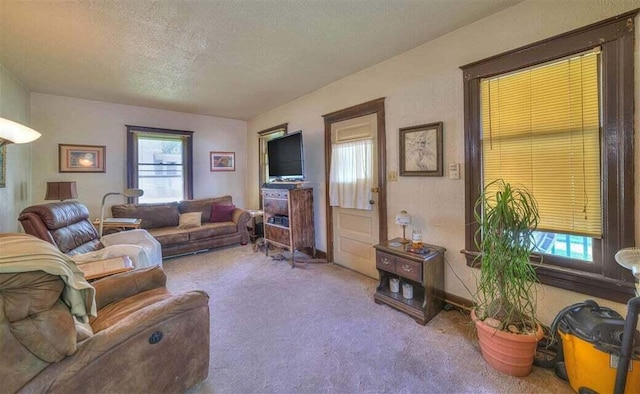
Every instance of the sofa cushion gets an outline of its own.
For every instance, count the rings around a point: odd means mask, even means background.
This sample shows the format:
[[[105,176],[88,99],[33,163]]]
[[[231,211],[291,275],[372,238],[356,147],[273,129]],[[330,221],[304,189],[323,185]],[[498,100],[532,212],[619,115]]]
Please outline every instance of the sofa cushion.
[[[221,197],[211,198],[190,200],[186,200],[180,201],[179,205],[179,209],[180,213],[198,212],[202,212],[202,222],[208,222],[210,221],[212,206],[214,204],[232,204],[232,196],[223,196]]]
[[[149,232],[162,246],[167,245],[187,243],[189,242],[189,233],[193,229],[178,229],[172,226],[173,227],[163,227],[151,229],[148,230]]]
[[[212,207],[210,222],[215,223],[231,221],[233,220],[233,213],[236,207],[232,204],[214,204]]]
[[[178,229],[187,229],[196,228],[201,226],[202,214],[199,212],[192,212],[180,214],[179,221]]]
[[[142,220],[141,224],[141,228],[148,229],[171,226],[176,227],[179,223],[179,215],[178,202],[172,202],[168,203],[129,204],[115,205],[111,207],[113,217],[118,218],[138,218]]]
[[[223,222],[221,223],[210,223],[204,224],[201,228],[197,229],[191,229],[189,235],[189,239],[192,241],[216,237],[219,236],[236,233],[237,231],[237,225],[233,222]]]

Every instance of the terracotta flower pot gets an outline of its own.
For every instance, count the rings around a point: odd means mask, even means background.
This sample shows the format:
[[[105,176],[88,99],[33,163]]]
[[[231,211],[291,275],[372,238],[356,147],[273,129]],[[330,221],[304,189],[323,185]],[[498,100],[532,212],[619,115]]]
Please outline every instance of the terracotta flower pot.
[[[543,331],[539,324],[535,335],[514,334],[498,330],[488,325],[483,321],[478,319],[473,309],[471,315],[472,319],[475,323],[478,335],[481,352],[483,357],[487,363],[497,370],[508,375],[521,377],[530,374],[535,356],[536,349],[538,341],[543,337]]]

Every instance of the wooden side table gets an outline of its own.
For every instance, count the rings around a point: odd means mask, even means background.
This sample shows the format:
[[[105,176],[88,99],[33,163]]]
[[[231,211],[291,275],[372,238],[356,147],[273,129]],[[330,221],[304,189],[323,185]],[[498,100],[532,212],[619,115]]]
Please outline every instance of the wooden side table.
[[[436,315],[444,307],[444,253],[446,249],[438,246],[425,244],[429,249],[429,253],[421,254],[406,251],[407,244],[400,244],[400,237],[375,246],[376,252],[376,266],[380,275],[380,281],[374,296],[374,301],[379,304],[386,304],[409,315],[418,323],[424,325]],[[413,285],[413,299],[404,299],[402,291],[402,283],[407,283]],[[400,280],[399,292],[392,292],[389,282],[392,277]]]
[[[258,225],[262,226],[262,220],[264,213],[262,210],[247,210],[251,216],[251,218],[247,226],[247,230],[249,231],[250,242],[255,243],[257,239],[262,238],[264,230],[258,232]],[[260,219],[260,221],[257,220]]]
[[[105,218],[103,225],[103,231],[109,229],[116,229],[120,231],[134,229],[139,229],[141,225],[141,219],[133,218]],[[99,229],[100,225],[100,219],[96,219],[92,222],[94,226]]]

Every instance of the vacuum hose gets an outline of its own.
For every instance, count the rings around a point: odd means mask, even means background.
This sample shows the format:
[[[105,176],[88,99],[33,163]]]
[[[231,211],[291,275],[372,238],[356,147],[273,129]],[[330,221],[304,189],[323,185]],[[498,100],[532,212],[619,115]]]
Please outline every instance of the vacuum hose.
[[[625,390],[628,369],[632,354],[634,335],[638,319],[638,315],[640,308],[640,296],[638,296],[629,300],[627,304],[627,316],[625,322],[618,366],[616,373],[616,378],[614,390],[614,394],[623,394]]]

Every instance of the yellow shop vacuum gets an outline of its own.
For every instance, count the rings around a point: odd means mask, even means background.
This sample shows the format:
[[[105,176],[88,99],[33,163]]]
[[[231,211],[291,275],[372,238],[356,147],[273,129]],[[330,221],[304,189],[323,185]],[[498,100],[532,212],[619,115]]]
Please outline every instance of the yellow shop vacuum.
[[[560,339],[562,356],[566,370],[566,375],[573,390],[579,393],[613,393],[617,375],[623,340],[623,334],[625,327],[625,321],[620,314],[609,308],[599,306],[594,300],[587,301],[569,306],[561,311],[555,318],[550,331],[559,335]],[[622,354],[631,354],[629,365],[626,374],[626,384],[624,388],[624,393],[640,393],[640,334],[633,326],[634,337],[632,342],[627,341],[629,348]]]

